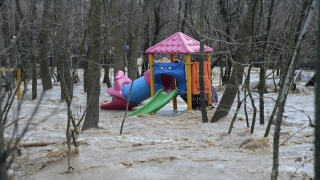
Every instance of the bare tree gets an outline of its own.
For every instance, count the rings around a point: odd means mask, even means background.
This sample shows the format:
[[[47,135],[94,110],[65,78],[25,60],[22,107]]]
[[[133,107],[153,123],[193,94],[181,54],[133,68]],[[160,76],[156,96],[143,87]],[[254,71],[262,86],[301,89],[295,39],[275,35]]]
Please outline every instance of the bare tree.
[[[70,68],[70,64],[68,56],[69,48],[68,43],[68,19],[70,16],[70,12],[68,7],[70,7],[70,3],[69,0],[56,0],[58,1],[54,1],[55,14],[55,31],[56,29],[54,41],[55,53],[55,57],[57,60],[57,68],[58,78],[65,83],[66,89],[67,87],[67,92],[65,93],[61,87],[61,99],[63,100],[68,96],[72,96],[73,94],[73,82],[71,78]],[[63,88],[63,84],[59,84],[62,86]]]
[[[44,94],[43,92],[39,99],[39,103],[37,104],[33,110],[32,114],[29,119],[26,123],[25,126],[20,127],[19,122],[20,119],[18,118],[20,113],[21,107],[22,103],[23,105],[23,100],[15,110],[16,114],[16,116],[10,124],[3,124],[4,117],[5,113],[5,111],[9,111],[12,109],[10,104],[10,107],[7,100],[7,102],[4,101],[4,96],[0,96],[0,104],[5,106],[1,106],[0,111],[0,166],[0,180],[4,180],[8,179],[7,172],[7,171],[15,160],[17,155],[19,154],[19,144],[21,140],[24,136],[28,130],[31,122],[36,114],[38,110],[38,108],[42,102],[42,99]],[[10,126],[12,127],[11,136],[4,138],[4,134],[7,127],[8,127]],[[15,93],[10,94],[7,98],[14,99],[14,98],[16,94],[16,90]],[[2,108],[5,107],[7,108]]]
[[[271,27],[271,23],[274,6],[274,0],[271,0],[269,10],[267,19],[266,28],[263,39],[262,52],[263,53],[260,59],[261,59],[260,63],[260,69],[259,84],[258,88],[259,92],[259,101],[260,119],[260,124],[264,124],[264,100],[265,84],[267,59],[268,49],[267,49],[269,38],[269,34]],[[261,3],[261,15],[263,15],[264,5],[265,4]]]
[[[223,30],[225,33],[226,42],[229,43],[231,42],[231,28],[232,18],[230,14],[232,14],[232,12],[229,12],[228,8],[229,2],[228,0],[227,1],[223,0],[219,0],[219,15],[221,16],[222,22],[224,26]],[[230,79],[232,62],[231,63],[231,59],[227,58],[226,57],[225,65],[225,69],[224,73],[221,73],[222,75],[222,84],[228,84]],[[220,59],[220,63],[222,61],[221,57]],[[225,45],[228,46],[228,44]],[[238,10],[237,8],[236,10]],[[223,72],[223,70],[221,71]]]
[[[314,179],[316,180],[320,179],[320,73],[316,73],[316,89],[315,112],[315,138],[314,145],[315,143],[315,148],[314,152],[315,152],[314,166],[315,174]],[[316,59],[316,72],[320,72],[320,13],[318,16],[318,21],[317,40]],[[318,12],[320,12],[320,4],[318,1]]]
[[[207,124],[208,120],[206,109],[205,95],[204,88],[204,44],[205,40],[203,35],[204,33],[204,26],[203,28],[204,21],[203,23],[204,19],[205,0],[201,0],[200,15],[200,24],[199,22],[200,28],[200,36],[199,34],[200,40],[200,54],[199,71],[200,97],[201,106],[202,118],[202,122]],[[207,97],[210,98],[212,97]]]
[[[0,34],[1,36],[1,44],[2,49],[6,50],[5,53],[1,53],[1,64],[8,64],[9,62],[8,52],[10,44],[10,32],[10,19],[9,21],[10,14],[9,7],[6,1],[7,0],[1,0],[0,3],[0,10],[3,24],[2,25]]]
[[[40,76],[42,81],[43,91],[45,91],[49,89],[52,89],[52,84],[51,77],[49,69],[49,46],[50,28],[51,23],[50,22],[50,8],[52,1],[44,1],[43,11],[42,20],[42,28],[39,36],[40,42],[40,50],[39,55],[40,63],[39,61],[40,67]]]
[[[108,87],[111,87],[112,86],[109,75],[112,61],[112,58],[114,54],[114,49],[111,45],[111,30],[109,20],[110,18],[111,20],[110,7],[107,1],[105,0],[103,0],[103,11],[102,16],[104,17],[105,21],[101,23],[105,24],[103,32],[106,32],[102,35],[104,36],[103,51],[103,61],[102,65],[104,69],[104,74],[103,83],[106,83]]]
[[[299,5],[303,8],[297,8],[301,10],[297,12],[296,13],[294,7],[292,11],[293,15],[289,14],[290,18],[292,16],[290,29],[287,31],[289,31],[288,36],[289,36],[287,42],[282,46],[288,46],[285,48],[289,50],[285,51],[286,55],[286,59],[280,63],[282,63],[282,65],[280,79],[280,86],[279,93],[280,95],[283,90],[283,89],[285,77],[287,73],[289,65],[291,62],[294,52],[292,49],[295,49],[297,42],[299,38],[295,35],[297,34],[299,35],[302,28],[304,17],[306,16],[307,8],[311,5],[311,1],[309,0],[303,0]],[[269,118],[269,121],[267,125],[266,131],[264,135],[266,137],[268,136],[271,126],[277,111],[279,107],[280,96],[278,94],[275,105]],[[294,65],[295,68],[298,62]],[[299,51],[299,55],[300,57],[300,53]],[[291,72],[294,73],[294,71]]]
[[[101,15],[101,5],[100,7],[101,1],[99,0],[91,0],[90,7],[90,24],[89,26],[90,30],[89,37],[90,41],[89,54],[90,59],[88,69],[88,76],[90,79],[90,86],[88,87],[87,98],[87,106],[85,120],[83,124],[82,131],[92,128],[97,128],[99,121],[99,107],[100,85],[100,62],[101,58],[100,37]]]
[[[224,117],[228,114],[234,101],[236,95],[238,91],[239,86],[242,81],[243,74],[244,70],[243,64],[244,64],[246,60],[245,58],[246,54],[243,52],[247,52],[247,45],[245,45],[249,42],[251,34],[253,33],[253,28],[255,20],[259,2],[256,0],[252,0],[248,2],[248,8],[246,16],[244,20],[244,24],[243,24],[239,34],[239,44],[235,52],[235,61],[233,66],[233,70],[231,74],[230,81],[222,97],[218,107],[212,118],[210,122],[215,122]]]
[[[30,55],[29,60],[31,61],[32,73],[32,100],[36,98],[37,98],[37,81],[36,62],[36,45],[35,40],[32,40],[31,34],[29,30],[28,32],[27,25],[23,23],[23,20],[25,20],[24,15],[21,8],[20,2],[19,0],[15,0],[16,7],[17,13],[16,18],[16,22],[21,25],[19,29],[22,34],[23,39],[26,44],[26,45],[29,50]],[[33,7],[35,6],[34,2],[33,4],[32,3]]]
[[[281,126],[283,113],[286,100],[288,93],[289,88],[293,78],[293,72],[297,63],[299,59],[299,55],[302,43],[303,40],[310,25],[315,7],[317,1],[313,0],[308,15],[307,19],[302,30],[301,34],[298,39],[296,48],[295,48],[287,73],[285,77],[281,94],[279,94],[280,98],[278,110],[276,118],[276,119],[273,142],[273,164],[271,178],[271,179],[276,180],[278,175],[279,159],[279,143]]]
[[[128,43],[129,47],[127,59],[128,61],[128,77],[133,80],[137,79],[137,75],[139,74],[137,65],[138,51],[140,47],[141,38],[141,30],[147,18],[147,14],[150,10],[150,8],[152,4],[150,0],[145,1],[142,5],[137,4],[135,0],[130,0],[129,16],[128,29]],[[138,9],[137,13],[134,14],[134,9]],[[142,9],[141,7],[135,8],[138,6],[142,6]]]

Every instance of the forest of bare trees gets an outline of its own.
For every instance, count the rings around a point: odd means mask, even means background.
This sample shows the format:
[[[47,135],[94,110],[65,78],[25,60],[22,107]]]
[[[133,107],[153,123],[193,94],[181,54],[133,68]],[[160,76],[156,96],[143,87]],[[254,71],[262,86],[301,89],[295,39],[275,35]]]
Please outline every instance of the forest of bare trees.
[[[6,179],[8,170],[16,155],[19,142],[29,126],[19,127],[19,119],[10,125],[15,126],[12,138],[3,138],[7,125],[7,113],[17,92],[16,71],[19,67],[22,71],[22,83],[32,82],[32,99],[41,99],[44,92],[52,88],[52,80],[60,82],[61,90],[61,99],[68,105],[68,121],[66,133],[69,149],[72,143],[77,146],[76,135],[85,130],[92,128],[97,128],[99,121],[99,107],[100,83],[106,83],[110,88],[111,82],[108,71],[113,67],[113,72],[127,68],[127,76],[133,80],[139,78],[148,68],[148,57],[143,51],[176,32],[182,32],[198,40],[203,40],[204,44],[215,49],[211,55],[212,67],[216,66],[221,68],[221,78],[221,84],[227,87],[213,117],[208,117],[209,121],[213,123],[228,115],[231,107],[239,93],[244,93],[245,99],[238,102],[239,109],[243,100],[251,101],[254,109],[253,115],[247,119],[248,127],[251,120],[251,132],[253,134],[257,115],[261,124],[268,124],[265,134],[266,138],[274,120],[276,128],[274,137],[273,154],[273,163],[271,179],[277,179],[279,160],[277,152],[279,148],[278,142],[283,110],[289,89],[294,87],[293,77],[295,70],[302,69],[315,70],[319,71],[319,46],[316,52],[319,34],[318,26],[320,3],[316,0],[170,0],[19,0],[0,0],[0,11],[1,15],[0,28],[0,42],[1,50],[0,55],[2,88],[7,90],[9,98],[0,97],[1,106],[0,111],[0,179]],[[80,68],[84,69],[83,91],[87,93],[87,101],[86,108],[80,121],[74,121],[71,108],[73,93],[73,85],[77,78],[77,71]],[[273,84],[278,94],[277,103],[269,119],[265,119],[264,106],[265,78],[275,76],[280,76],[281,82]],[[320,147],[319,94],[317,93],[316,102],[315,145],[315,179],[320,179]],[[250,70],[254,67],[260,70],[260,80],[258,85],[254,87],[249,87],[250,77]],[[255,106],[251,96],[252,91],[259,91],[259,107]],[[37,92],[37,81],[42,82],[43,92]],[[138,69],[137,58],[142,58],[142,68]],[[103,82],[100,82],[101,69],[105,73]],[[24,128],[24,133],[17,133],[17,128]],[[320,88],[320,83],[315,83],[318,93]],[[267,69],[273,70],[273,74],[267,74]],[[156,54],[156,59],[163,57]],[[320,81],[318,72],[316,80]],[[69,171],[73,167],[69,164]],[[244,71],[247,66],[248,72]]]

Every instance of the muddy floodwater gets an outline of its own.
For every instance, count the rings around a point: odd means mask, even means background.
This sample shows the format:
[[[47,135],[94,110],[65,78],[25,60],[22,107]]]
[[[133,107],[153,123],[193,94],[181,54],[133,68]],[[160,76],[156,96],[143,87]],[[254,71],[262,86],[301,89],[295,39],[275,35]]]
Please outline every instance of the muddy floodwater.
[[[122,135],[120,135],[120,126],[126,111],[114,111],[100,110],[99,129],[90,129],[79,134],[77,141],[79,145],[78,149],[72,148],[71,165],[75,170],[68,172],[67,151],[65,134],[66,126],[66,106],[64,102],[60,102],[60,90],[58,84],[52,89],[47,92],[37,115],[33,118],[31,126],[22,143],[41,142],[55,142],[49,146],[21,148],[21,154],[8,172],[11,179],[67,180],[142,179],[251,179],[259,180],[270,179],[272,164],[273,124],[268,137],[264,137],[266,126],[277,94],[272,92],[265,94],[266,98],[265,102],[266,124],[260,124],[257,116],[254,132],[250,133],[252,122],[253,108],[248,100],[247,107],[250,128],[248,128],[242,107],[230,134],[228,134],[232,117],[236,107],[236,102],[233,106],[228,116],[215,123],[202,123],[201,112],[197,110],[187,111],[187,105],[182,99],[178,98],[178,111],[172,111],[172,102],[170,102],[155,115],[139,115],[126,118]],[[313,177],[314,139],[314,129],[309,126],[308,114],[313,120],[314,116],[314,87],[303,87],[304,82],[299,82],[297,91],[289,94],[281,130],[280,149],[279,179],[306,179]],[[76,119],[80,118],[85,107],[86,95],[82,90],[82,84],[75,85],[75,95],[73,101],[72,109]],[[21,126],[27,121],[38,101],[26,100],[18,117],[25,117],[21,121]],[[110,101],[112,97],[106,93],[107,87],[102,84],[100,102]],[[209,121],[218,105],[214,104],[215,109],[207,110]],[[216,86],[220,99],[225,89],[221,86]],[[9,117],[13,118],[16,115],[12,112]],[[254,97],[259,96],[254,91]],[[256,107],[260,107],[256,101]]]

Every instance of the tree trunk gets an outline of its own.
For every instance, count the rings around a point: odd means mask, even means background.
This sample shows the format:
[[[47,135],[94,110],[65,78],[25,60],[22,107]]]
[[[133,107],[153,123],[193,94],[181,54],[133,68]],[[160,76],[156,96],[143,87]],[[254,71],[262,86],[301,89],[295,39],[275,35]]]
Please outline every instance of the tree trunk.
[[[2,112],[3,114],[2,110],[0,113],[1,117],[0,115],[1,120],[0,125],[0,179],[2,180],[6,180],[7,178],[7,170],[6,161],[7,157],[6,155],[7,153],[5,148],[4,137],[3,127],[2,120]]]
[[[103,83],[106,83],[108,88],[112,87],[112,86],[109,75],[110,71],[111,55],[112,57],[111,53],[113,52],[109,52],[108,48],[106,48],[104,52],[104,62],[103,66],[104,70],[104,76]]]
[[[5,0],[2,0],[0,1],[1,5],[1,11],[2,25],[0,35],[1,40],[1,44],[0,45],[3,50],[8,49],[9,49],[10,43],[10,27],[9,22],[10,22],[9,18],[10,16],[7,3]],[[8,51],[5,52],[0,54],[1,60],[1,64],[8,66],[9,60],[8,53],[9,55]]]
[[[101,15],[101,8],[100,4],[101,4],[100,0],[91,0],[90,9],[91,18],[89,27],[90,31],[89,39],[90,37],[89,57],[88,76],[90,79],[90,86],[88,87],[87,98],[87,108],[85,120],[83,124],[82,131],[92,128],[97,128],[99,121],[99,104],[100,88],[101,90],[100,83],[100,68],[99,66],[101,58],[100,41],[100,37]]]
[[[302,23],[307,15],[308,10],[307,8],[311,5],[311,1],[313,0],[302,0],[300,6],[296,9],[298,9],[296,14],[295,12],[292,19],[293,22],[290,29],[289,34],[289,43],[288,47],[289,51],[287,51],[287,59],[286,57],[282,64],[280,80],[281,82],[282,83],[287,73],[289,65],[292,59],[294,49],[296,46],[298,39],[299,38],[302,26]]]
[[[145,22],[144,29],[144,45],[143,50],[144,52],[149,48],[150,44],[150,29],[149,31],[150,27],[149,16],[147,16],[147,18]],[[148,69],[148,65],[149,67],[148,60],[148,54],[144,53],[143,54],[141,73],[141,77]]]
[[[154,24],[155,22],[154,26],[156,27],[153,27],[154,29],[153,37],[151,46],[155,45],[158,39],[158,36],[160,32],[161,24],[161,8],[160,3],[161,5],[162,1],[154,1],[155,4],[154,5],[153,11],[154,17]]]
[[[32,100],[36,98],[37,98],[37,82],[36,66],[36,52],[35,41],[32,42],[31,35],[31,34],[28,30],[26,25],[23,25],[21,29],[19,29],[22,33],[24,40],[30,52],[30,57],[29,59],[33,65],[32,68]],[[22,24],[22,20],[24,19],[24,16],[23,16],[20,4],[20,1],[16,0],[15,1],[17,10],[16,19],[17,24]]]
[[[138,72],[137,61],[139,45],[141,24],[140,22],[145,22],[142,20],[137,22],[136,26],[134,28],[133,25],[133,12],[135,8],[135,4],[136,0],[130,0],[129,16],[128,27],[128,40],[129,50],[127,50],[128,54],[127,53],[128,67],[127,65],[128,73],[128,77],[133,80],[137,79],[137,70]],[[138,12],[140,16],[141,14],[141,10]],[[138,7],[136,8],[140,9],[140,7]]]
[[[128,28],[128,43],[130,47],[130,49],[128,52],[128,77],[133,80],[137,79],[137,73],[138,71],[137,62],[140,39],[141,30],[148,17],[147,13],[149,13],[152,2],[151,0],[146,0],[143,5],[142,9],[138,12],[138,16],[140,20],[137,22],[135,27],[133,27],[131,22],[134,20],[132,18],[133,14],[133,10],[137,8],[134,8],[134,4],[135,0],[131,0],[130,3],[130,14],[129,19],[131,18],[133,20],[129,20]]]
[[[316,98],[315,105],[316,109],[315,114],[315,138],[314,145],[315,143],[315,148],[314,153],[315,151],[314,166],[315,173],[314,178],[315,180],[319,180],[320,178],[320,73],[316,73]],[[320,20],[320,13],[318,16],[318,21],[317,40],[316,59],[316,72],[320,72],[320,23],[319,18]],[[318,12],[320,12],[320,3],[318,3]]]
[[[37,97],[37,72],[36,63],[36,59],[34,55],[32,55],[30,60],[32,65],[32,100],[36,99]]]
[[[180,16],[181,12],[182,4],[182,0],[179,0],[178,8],[177,19],[177,26],[176,31],[178,32],[180,29],[180,24],[181,14]]]
[[[43,91],[45,91],[49,89],[52,89],[52,84],[50,72],[49,67],[49,56],[48,58],[49,50],[49,46],[48,48],[49,43],[50,25],[49,21],[50,17],[50,11],[51,1],[44,1],[44,6],[42,18],[42,27],[39,38],[40,40],[41,46],[39,54],[40,63],[39,61],[40,67],[40,75],[42,82]]]
[[[87,76],[89,76],[88,73],[88,67],[89,63],[90,62],[86,61],[84,63],[84,73],[83,77],[84,75],[84,80],[83,84],[84,88],[84,92],[87,92],[90,84],[90,78]],[[89,56],[86,56],[86,60],[87,58]],[[89,54],[91,53],[89,52],[88,52]]]
[[[245,66],[241,65],[245,63],[245,58],[247,50],[247,46],[244,44],[246,44],[251,41],[250,40],[251,35],[253,32],[253,28],[252,28],[254,20],[255,20],[255,15],[258,8],[258,0],[251,0],[248,4],[248,11],[244,21],[244,23],[240,31],[239,38],[239,42],[241,43],[236,50],[235,55],[235,59],[234,59],[236,63],[233,66],[233,71],[231,74],[230,80],[229,84],[228,84],[219,104],[216,111],[213,116],[210,122],[212,122],[210,123],[216,122],[227,115],[228,115],[234,101],[236,95],[238,91],[239,86],[242,81],[243,74],[244,72],[244,67]]]
[[[226,41],[229,42],[231,41],[231,37],[230,39],[231,33],[230,35],[231,31],[230,25],[231,23],[231,19],[229,14],[227,8],[228,1],[224,0],[219,0],[218,5],[219,3],[219,13],[220,13],[222,17],[222,21],[225,25],[224,31],[226,35]],[[224,85],[228,84],[231,76],[231,70],[232,64],[231,59],[227,58],[226,57],[225,64],[225,68],[224,73],[220,73],[222,74],[222,84]]]
[[[112,61],[112,57],[114,53],[114,49],[115,48],[111,47],[111,41],[110,43],[111,37],[111,30],[108,25],[104,29],[105,35],[104,33],[104,38],[103,49],[104,47],[103,54],[103,63],[102,67],[104,68],[104,74],[103,83],[106,83],[108,88],[112,87],[112,85],[110,79],[110,70]],[[103,10],[104,10],[102,14],[104,15],[103,19],[107,20],[107,21],[100,23],[108,23],[108,20],[110,17],[109,11],[110,13],[110,11],[108,3],[106,0],[103,0]]]
[[[57,25],[56,30],[55,49],[55,56],[57,63],[57,68],[58,78],[60,78],[61,94],[61,100],[65,100],[69,96],[73,97],[73,82],[71,77],[70,66],[68,55],[68,35],[67,31],[68,27],[68,22],[70,2],[68,1],[60,0],[56,0],[55,2],[54,0],[54,5],[56,14],[56,18],[55,22]],[[63,89],[66,88],[66,91]]]
[[[204,43],[205,41],[203,25],[204,18],[205,0],[201,0],[200,15],[200,23],[199,21],[200,29],[200,36],[199,34],[200,40],[200,54],[199,71],[199,75],[200,93],[200,98],[202,117],[202,122],[207,124],[208,120],[206,108],[205,94],[204,89],[205,91],[204,84]],[[208,97],[208,101],[210,97]]]
[[[118,0],[111,0],[110,2],[110,6],[113,22],[111,31],[111,35],[112,39],[111,41],[114,48],[114,57],[113,61],[114,67],[114,76],[115,78],[117,71],[121,70],[125,72],[125,55],[124,46],[125,44],[123,36],[121,29],[123,29],[123,23],[121,23],[121,10],[122,4],[121,2],[120,4]]]
[[[271,23],[274,6],[274,0],[271,0],[269,10],[267,24],[263,41],[263,45],[262,50],[263,54],[261,59],[262,59],[260,66],[259,87],[258,85],[259,96],[259,100],[260,118],[260,124],[264,124],[264,95],[266,72],[266,67],[265,67],[267,59],[266,57],[268,53],[267,49],[269,37],[269,32],[271,28]],[[263,4],[261,4],[261,7],[263,7]]]
[[[184,33],[185,32],[184,28],[185,30],[185,25],[187,17],[188,11],[189,0],[186,0],[185,3],[184,10],[184,14],[181,24],[181,32]]]
[[[6,154],[4,140],[4,136],[3,120],[3,112],[1,107],[0,110],[0,179],[6,180],[7,178],[6,158]],[[0,6],[2,18],[6,18],[5,17],[6,12],[4,12],[5,8],[4,9],[5,4],[5,0],[0,0]],[[0,44],[2,48],[3,41],[5,38],[3,30],[5,29],[5,26],[3,26],[2,29],[0,36]],[[0,74],[1,77],[0,78],[1,81],[0,81],[2,84],[2,74]],[[1,98],[0,100],[2,101]]]
[[[301,47],[302,42],[305,36],[310,25],[313,14],[317,0],[313,0],[312,3],[311,7],[309,11],[308,16],[299,38],[297,41],[297,45],[294,51],[287,73],[286,73],[281,94],[279,94],[280,97],[278,111],[276,118],[276,119],[273,142],[273,162],[271,178],[273,180],[277,179],[278,174],[279,160],[279,143],[281,126],[283,113],[286,100],[291,82],[293,78],[293,71],[295,70],[295,66],[297,63],[299,59],[299,54]]]
[[[36,31],[35,30],[34,23],[34,19],[35,19],[37,15],[36,14],[37,9],[35,0],[32,1],[31,14],[32,14],[31,27],[32,30],[29,34],[31,39],[32,47],[34,52],[31,57],[32,69],[32,100],[36,99],[37,97],[37,76],[38,78],[37,58],[36,51],[37,53],[36,47],[37,49],[37,44],[36,40],[37,38],[32,31]]]

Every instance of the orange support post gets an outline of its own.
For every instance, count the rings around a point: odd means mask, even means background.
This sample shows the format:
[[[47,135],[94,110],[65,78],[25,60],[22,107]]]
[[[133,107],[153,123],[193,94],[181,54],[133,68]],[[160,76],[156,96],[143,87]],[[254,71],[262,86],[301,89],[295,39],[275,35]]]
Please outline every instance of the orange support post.
[[[152,98],[155,94],[155,89],[154,74],[154,54],[148,54],[149,65],[150,73],[150,82],[151,96]]]
[[[187,100],[188,110],[192,110],[192,102],[191,81],[191,56],[190,54],[186,54],[186,68],[187,74],[186,72],[187,84]]]

